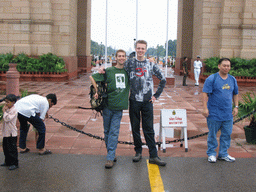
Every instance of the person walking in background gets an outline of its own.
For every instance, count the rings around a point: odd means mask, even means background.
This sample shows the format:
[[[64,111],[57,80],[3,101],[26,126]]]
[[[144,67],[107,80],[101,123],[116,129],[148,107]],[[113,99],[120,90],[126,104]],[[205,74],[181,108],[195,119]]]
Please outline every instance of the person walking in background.
[[[96,73],[89,77],[97,93],[93,96],[97,99],[98,97],[98,93],[97,86],[96,82],[98,81],[103,82],[107,84],[107,105],[104,107],[103,112],[104,136],[104,138],[107,150],[107,160],[105,166],[108,169],[113,167],[116,160],[115,154],[118,142],[119,131],[120,129],[120,124],[123,112],[124,109],[128,109],[129,84],[128,80],[128,76],[124,68],[124,64],[126,60],[126,54],[124,50],[118,50],[116,53],[117,65],[106,69],[106,76],[104,79],[104,74]]]
[[[29,150],[26,146],[26,142],[27,134],[29,130],[28,122],[31,123],[38,132],[39,135],[37,140],[37,144],[36,148],[38,149],[39,153],[39,155],[44,155],[51,154],[50,150],[45,149],[45,134],[46,130],[45,125],[43,121],[47,115],[47,111],[54,105],[56,105],[57,101],[57,98],[55,94],[49,94],[45,97],[36,94],[32,94],[22,98],[16,102],[15,106],[18,112],[18,117],[20,124],[20,134],[19,143],[20,153],[25,153],[29,152]]]
[[[187,86],[186,81],[186,79],[188,75],[188,68],[187,64],[188,58],[186,57],[184,57],[184,61],[182,65],[183,67],[183,86]]]
[[[18,168],[18,161],[17,140],[17,129],[16,125],[17,117],[17,111],[14,105],[17,101],[17,97],[13,94],[9,94],[3,99],[6,103],[3,107],[2,109],[3,113],[3,130],[2,128],[3,136],[3,141],[2,145],[4,154],[5,156],[5,160],[3,164],[0,165],[2,166],[8,166],[10,170],[14,170]]]
[[[133,158],[133,162],[139,162],[142,158],[142,144],[140,132],[140,122],[142,118],[142,127],[147,146],[148,146],[150,158],[149,159],[149,163],[156,164],[161,166],[165,166],[167,164],[159,158],[157,154],[155,139],[155,135],[153,125],[153,104],[155,100],[159,97],[162,92],[164,88],[166,83],[166,79],[157,65],[144,58],[145,54],[147,50],[147,42],[143,40],[137,40],[135,49],[137,57],[135,60],[135,58],[128,60],[125,65],[126,70],[130,79],[130,98],[129,113],[136,154]],[[152,75],[155,75],[160,81],[156,92],[153,95],[153,82]]]
[[[200,56],[198,55],[196,60],[195,60],[193,65],[194,67],[194,72],[195,82],[196,80],[195,85],[195,86],[199,86],[199,78],[202,66],[202,62],[200,60]]]
[[[231,63],[229,58],[220,59],[218,64],[219,72],[211,75],[207,78],[204,84],[203,91],[203,114],[207,119],[207,123],[209,131],[207,142],[208,149],[207,150],[208,160],[211,164],[216,162],[216,151],[215,151],[218,146],[217,138],[217,131],[221,130],[219,151],[218,154],[218,160],[223,160],[229,162],[234,162],[235,158],[230,156],[227,151],[229,149],[231,140],[231,136],[233,125],[233,117],[238,114],[238,87],[236,79],[232,76],[228,74],[231,68]],[[232,110],[232,99],[234,103],[234,107]]]

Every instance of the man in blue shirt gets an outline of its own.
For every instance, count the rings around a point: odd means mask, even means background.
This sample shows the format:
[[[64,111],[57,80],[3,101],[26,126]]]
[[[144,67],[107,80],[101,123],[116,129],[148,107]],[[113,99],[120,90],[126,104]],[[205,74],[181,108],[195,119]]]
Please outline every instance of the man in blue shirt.
[[[219,67],[219,72],[208,77],[205,82],[203,89],[203,114],[207,119],[207,123],[209,131],[207,142],[208,149],[207,150],[208,160],[211,164],[216,162],[216,151],[215,151],[218,146],[217,138],[216,137],[218,130],[221,130],[220,143],[219,149],[218,160],[223,160],[229,162],[234,162],[235,158],[230,156],[227,151],[230,146],[232,129],[233,127],[233,116],[236,116],[238,113],[238,87],[236,79],[232,76],[228,74],[231,68],[231,63],[228,58],[224,58],[219,60],[218,69]],[[235,108],[232,107],[232,100],[234,102]]]

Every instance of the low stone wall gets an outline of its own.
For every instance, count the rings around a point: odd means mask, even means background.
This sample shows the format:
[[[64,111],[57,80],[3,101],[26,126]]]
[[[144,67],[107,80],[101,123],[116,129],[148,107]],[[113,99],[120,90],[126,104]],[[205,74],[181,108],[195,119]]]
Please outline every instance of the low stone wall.
[[[57,82],[66,81],[73,77],[73,75],[67,72],[62,73],[50,72],[20,72],[20,81],[53,81]],[[1,71],[0,74],[0,81],[6,81],[6,72]]]
[[[235,77],[237,81],[239,87],[240,86],[244,86],[249,87],[256,86],[256,77]],[[209,76],[207,75],[200,75],[199,79],[200,81],[200,82],[204,83],[206,79]]]
[[[166,86],[170,86],[173,85],[174,87],[175,83],[175,78],[173,77],[174,78],[170,77],[166,77]],[[157,77],[153,76],[153,78],[154,86],[158,86],[158,85],[160,81]]]

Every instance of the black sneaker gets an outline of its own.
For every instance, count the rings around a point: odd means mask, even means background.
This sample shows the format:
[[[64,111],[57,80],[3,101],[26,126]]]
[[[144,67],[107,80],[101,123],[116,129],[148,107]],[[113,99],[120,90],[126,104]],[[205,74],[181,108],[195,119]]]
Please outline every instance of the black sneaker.
[[[5,163],[4,163],[2,164],[0,165],[2,166],[9,166]]]
[[[114,161],[110,160],[107,160],[105,166],[106,169],[111,169],[114,165]]]
[[[9,170],[15,170],[16,169],[20,167],[17,165],[11,165],[9,168]]]
[[[149,159],[149,163],[158,165],[159,166],[165,166],[166,164],[167,163],[163,161],[158,157],[154,157],[156,158],[151,158]]]
[[[132,162],[139,162],[142,158],[142,154],[140,153],[136,153],[132,160],[134,161]]]

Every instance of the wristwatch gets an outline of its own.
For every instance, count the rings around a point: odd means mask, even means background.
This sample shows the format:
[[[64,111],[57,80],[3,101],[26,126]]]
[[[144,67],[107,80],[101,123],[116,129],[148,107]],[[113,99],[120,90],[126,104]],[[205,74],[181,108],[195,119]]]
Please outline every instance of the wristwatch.
[[[235,106],[235,108],[239,108],[239,106]]]

